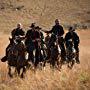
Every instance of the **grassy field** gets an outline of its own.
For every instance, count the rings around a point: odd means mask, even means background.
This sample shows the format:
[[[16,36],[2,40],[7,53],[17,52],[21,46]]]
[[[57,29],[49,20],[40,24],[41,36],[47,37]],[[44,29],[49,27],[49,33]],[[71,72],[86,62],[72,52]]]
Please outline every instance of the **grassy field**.
[[[64,65],[60,73],[58,70],[52,71],[48,65],[44,71],[39,70],[38,69],[36,73],[32,72],[34,71],[28,70],[25,76],[25,79],[21,79],[18,77],[10,78],[7,73],[8,72],[7,63],[4,63],[0,61],[0,90],[90,90],[90,28],[89,30],[90,24],[90,0],[0,0],[0,59],[5,53],[5,49],[9,43],[8,36],[9,38],[10,32],[11,30],[16,27],[17,23],[21,22],[22,23],[25,30],[27,30],[29,26],[32,22],[36,22],[36,24],[41,26],[43,29],[47,30],[51,29],[54,23],[55,18],[59,18],[61,23],[64,27],[64,29],[66,29],[65,27],[75,24],[76,24],[80,27],[83,28],[84,25],[88,27],[88,30],[84,29],[81,29],[77,31],[80,37],[80,47],[79,45],[80,51],[80,59],[81,63],[78,65],[79,64],[75,64],[74,68],[71,70],[69,69]]]
[[[4,63],[0,62],[0,90],[90,90],[90,30],[81,30],[79,31],[78,29],[78,33],[80,37],[80,41],[81,40],[79,48],[80,48],[80,59],[81,63],[78,65],[79,64],[75,64],[73,69],[71,70],[67,68],[68,67],[64,65],[60,73],[58,70],[52,71],[47,64],[46,69],[41,71],[42,70],[37,70],[37,71],[35,74],[32,70],[28,70],[25,76],[25,79],[21,79],[18,77],[10,78],[7,73],[8,72],[7,63]],[[5,49],[9,42],[8,41],[8,36],[10,35],[4,34],[2,33],[0,36],[0,55],[3,56],[5,52]]]

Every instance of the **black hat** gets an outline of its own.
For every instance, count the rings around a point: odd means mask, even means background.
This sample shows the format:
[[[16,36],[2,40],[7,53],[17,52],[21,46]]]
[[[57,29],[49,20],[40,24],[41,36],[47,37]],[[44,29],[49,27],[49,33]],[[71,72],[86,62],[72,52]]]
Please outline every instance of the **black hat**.
[[[69,31],[75,31],[75,29],[74,28],[70,26],[69,29]]]
[[[38,26],[36,26],[35,29],[40,29],[38,30],[42,29]]]
[[[30,27],[32,28],[35,27],[35,23],[32,23]]]

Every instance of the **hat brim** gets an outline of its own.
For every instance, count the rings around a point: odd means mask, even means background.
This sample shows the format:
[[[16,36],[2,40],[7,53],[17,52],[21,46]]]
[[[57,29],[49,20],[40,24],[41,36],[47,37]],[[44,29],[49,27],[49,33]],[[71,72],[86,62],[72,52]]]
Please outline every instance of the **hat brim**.
[[[34,28],[36,26],[29,26],[30,28]]]
[[[43,28],[37,27],[35,27],[35,29],[39,29],[39,30]]]

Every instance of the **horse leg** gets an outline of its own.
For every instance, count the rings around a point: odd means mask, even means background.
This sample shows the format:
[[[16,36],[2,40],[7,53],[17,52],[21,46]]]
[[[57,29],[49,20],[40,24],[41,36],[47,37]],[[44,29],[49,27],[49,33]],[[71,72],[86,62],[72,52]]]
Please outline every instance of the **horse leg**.
[[[63,60],[61,58],[59,66],[60,70],[61,69],[63,64]]]
[[[71,66],[73,69],[73,65],[76,63],[74,62],[76,61],[72,60]]]
[[[51,58],[50,63],[50,67],[54,69],[55,65],[55,59],[53,58]]]
[[[39,59],[39,52],[37,51],[35,56],[35,60],[34,67],[36,69],[38,65],[40,60]]]
[[[55,58],[53,58],[52,63],[53,69],[55,66]]]
[[[50,68],[52,68],[52,61],[50,57]]]
[[[39,63],[39,60],[36,60],[34,66],[35,70],[36,69]]]
[[[23,70],[21,74],[21,78],[24,78],[24,73],[26,73],[26,69],[27,68],[23,67]]]
[[[71,69],[72,69],[72,62],[71,60],[68,64],[68,68]]]
[[[61,70],[62,63],[60,66],[60,62],[57,57],[56,66],[57,64],[57,68],[60,72]]]
[[[67,66],[69,69],[70,67],[70,61],[68,59]]]
[[[9,69],[8,74],[12,79],[13,75],[11,73],[11,68],[12,67],[8,66]]]
[[[16,69],[19,76],[20,74],[20,67],[16,67]]]
[[[17,76],[17,70],[15,66],[14,74]]]
[[[46,59],[43,63],[43,68],[45,68],[46,64]]]

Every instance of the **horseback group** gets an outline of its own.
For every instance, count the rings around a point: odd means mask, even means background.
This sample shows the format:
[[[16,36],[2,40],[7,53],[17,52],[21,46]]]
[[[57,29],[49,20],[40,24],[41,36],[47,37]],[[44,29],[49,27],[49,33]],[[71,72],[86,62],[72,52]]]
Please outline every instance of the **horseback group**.
[[[64,63],[67,63],[69,68],[72,68],[76,61],[77,65],[78,64],[80,63],[79,58],[79,47],[78,47],[80,42],[79,37],[75,31],[75,28],[73,27],[69,27],[69,29],[65,36],[65,39],[64,36],[64,32],[63,28],[60,24],[59,20],[57,18],[55,21],[55,24],[50,31],[45,31],[45,33],[47,33],[46,41],[44,42],[47,42],[47,58],[45,59],[51,59],[50,62],[51,60],[51,64],[54,68],[55,67],[55,63],[60,69],[61,67]],[[49,33],[51,33],[51,36],[49,36]]]
[[[6,56],[5,56],[0,60],[3,62],[7,61],[8,62],[9,70],[8,74],[11,76],[12,76],[11,71],[11,66],[16,68],[15,69],[15,70],[18,74],[18,75],[20,74],[20,70],[23,69],[23,72],[21,73],[21,77],[23,77],[23,73],[26,72],[26,69],[29,65],[31,63],[35,69],[37,68],[39,64],[42,64],[42,67],[45,67],[46,65],[46,63],[50,63],[50,66],[54,68],[55,67],[60,68],[61,70],[61,66],[65,63],[69,64],[68,65],[68,67],[72,68],[75,62],[79,64],[80,63],[79,58],[79,48],[78,48],[80,40],[79,41],[79,37],[75,31],[75,28],[71,27],[69,29],[68,34],[67,32],[64,39],[64,32],[63,28],[60,24],[59,20],[57,18],[55,21],[55,24],[50,31],[45,31],[40,28],[40,27],[35,25],[35,23],[32,23],[29,30],[25,33],[22,27],[22,25],[21,23],[17,24],[17,28],[14,29],[11,33],[12,38],[9,38],[10,42],[6,49]],[[46,37],[44,38],[43,32],[46,33]]]

